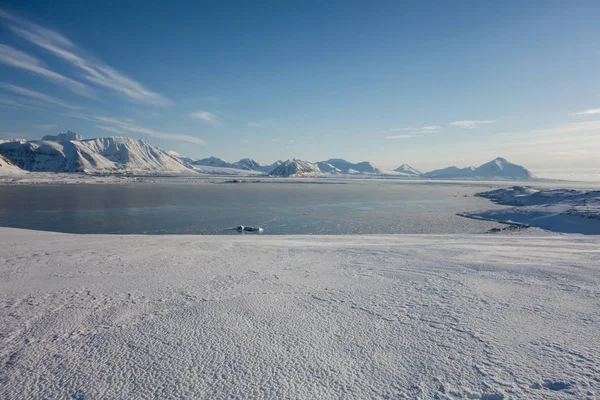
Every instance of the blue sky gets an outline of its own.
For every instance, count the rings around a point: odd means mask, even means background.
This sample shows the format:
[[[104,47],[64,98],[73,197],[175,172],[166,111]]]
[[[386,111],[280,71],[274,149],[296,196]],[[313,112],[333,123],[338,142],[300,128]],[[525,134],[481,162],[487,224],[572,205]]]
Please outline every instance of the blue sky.
[[[4,0],[0,15],[0,138],[22,137],[32,139],[71,128],[87,137],[119,135],[143,139],[162,148],[197,158],[213,155],[233,160],[248,156],[265,163],[293,157],[316,161],[336,157],[357,161],[368,160],[387,168],[407,163],[424,170],[454,165],[477,165],[501,155],[547,177],[600,169],[600,1],[567,1],[311,2],[61,2]]]

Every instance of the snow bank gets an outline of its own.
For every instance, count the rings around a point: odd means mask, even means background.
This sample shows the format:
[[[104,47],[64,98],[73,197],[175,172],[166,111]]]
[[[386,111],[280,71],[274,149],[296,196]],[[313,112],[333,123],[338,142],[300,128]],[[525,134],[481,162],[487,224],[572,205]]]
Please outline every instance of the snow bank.
[[[592,398],[600,394],[600,337],[600,238],[579,236],[524,237],[474,236],[235,236],[115,236],[69,235],[0,228],[0,398],[8,400],[27,398],[453,398],[505,399]]]
[[[513,206],[509,208],[466,213],[462,216],[509,223],[514,223],[537,227],[556,232],[591,234],[600,234],[600,191],[568,189],[536,189],[531,187],[516,186],[509,188],[495,190],[476,194],[481,197],[487,198],[497,204]]]

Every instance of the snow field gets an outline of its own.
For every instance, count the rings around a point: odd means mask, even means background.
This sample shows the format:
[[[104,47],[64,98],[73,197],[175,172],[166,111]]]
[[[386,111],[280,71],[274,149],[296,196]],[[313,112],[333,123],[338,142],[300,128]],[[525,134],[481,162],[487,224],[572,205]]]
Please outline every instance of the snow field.
[[[72,398],[77,399],[110,398],[460,398],[483,399],[526,398],[542,399],[593,398],[600,393],[600,238],[568,235],[544,237],[402,235],[388,236],[139,236],[71,235],[0,228],[0,399]]]

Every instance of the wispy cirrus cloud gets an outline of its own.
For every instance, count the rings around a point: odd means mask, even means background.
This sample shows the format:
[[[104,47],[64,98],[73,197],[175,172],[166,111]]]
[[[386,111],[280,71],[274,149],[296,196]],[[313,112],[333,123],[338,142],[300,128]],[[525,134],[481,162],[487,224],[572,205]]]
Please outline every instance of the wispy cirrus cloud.
[[[96,125],[96,128],[109,132],[119,134],[123,134],[123,131],[120,130],[114,127],[108,126]]]
[[[497,122],[494,120],[460,120],[462,121],[458,121],[450,122],[449,125],[456,127],[458,127],[468,129],[472,129],[476,128],[481,125],[487,124],[491,124]]]
[[[97,121],[113,125],[114,126],[96,126],[100,129],[116,133],[123,134],[126,132],[137,133],[157,138],[170,140],[181,141],[202,145],[206,145],[205,141],[199,138],[189,135],[175,133],[163,132],[147,128],[137,125],[132,121],[126,120],[122,120],[110,117],[103,116],[91,117]]]
[[[442,129],[442,127],[438,125],[428,125],[426,126],[418,127],[396,128],[390,129],[386,132],[406,132],[405,134],[385,136],[384,139],[407,139],[412,138],[421,137],[425,135],[440,132]]]
[[[419,137],[415,135],[393,135],[391,136],[387,136],[383,138],[386,139],[391,140],[396,139],[406,139],[410,138]]]
[[[55,83],[63,85],[75,93],[89,97],[94,96],[94,91],[89,87],[83,84],[49,69],[38,59],[25,53],[6,45],[0,44],[0,63],[16,68],[28,71]]]
[[[16,109],[25,109],[36,110],[41,111],[42,109],[38,107],[30,105],[31,104],[25,104],[13,99],[5,98],[0,98],[0,106],[2,107],[6,107]]]
[[[426,126],[414,128],[409,127],[407,128],[395,128],[389,130],[391,131],[409,131],[413,134],[422,134],[438,132],[442,129],[442,127],[438,125],[428,125]]]
[[[570,116],[591,116],[600,115],[600,108],[596,108],[598,109],[591,109],[580,112],[572,113],[571,112]]]
[[[52,124],[44,124],[42,125],[35,125],[35,127],[41,130],[49,131],[50,130],[56,129],[59,126]]]
[[[93,59],[87,55],[66,37],[56,32],[15,16],[0,9],[0,17],[8,22],[8,27],[13,33],[30,42],[44,49],[53,55],[64,60],[83,72],[83,77],[88,81],[122,95],[135,102],[158,105],[165,105],[171,103],[167,98],[146,88],[140,83],[128,77],[115,69],[100,61]]]
[[[220,125],[221,123],[217,116],[214,114],[210,112],[206,111],[200,111],[196,112],[193,112],[189,114],[190,117],[196,119],[200,120],[211,125],[216,126]]]
[[[80,107],[74,106],[64,102],[56,98],[49,95],[28,89],[18,86],[6,83],[0,82],[0,88],[22,96],[28,97],[34,99],[41,101],[45,103],[51,104],[70,109],[80,109]]]

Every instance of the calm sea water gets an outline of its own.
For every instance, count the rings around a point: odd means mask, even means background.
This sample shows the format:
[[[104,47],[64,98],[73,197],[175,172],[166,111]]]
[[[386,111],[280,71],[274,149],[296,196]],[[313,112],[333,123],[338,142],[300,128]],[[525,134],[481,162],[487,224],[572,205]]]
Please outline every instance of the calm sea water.
[[[264,227],[264,234],[367,234],[428,233],[439,234],[484,232],[500,224],[473,220],[454,215],[460,212],[499,207],[484,199],[471,196],[475,193],[489,189],[490,185],[460,184],[423,184],[388,181],[354,181],[356,182],[315,184],[307,183],[198,183],[194,184],[150,183],[83,185],[28,185],[0,186],[0,226],[75,233],[174,234],[238,234],[234,229],[238,224]]]

